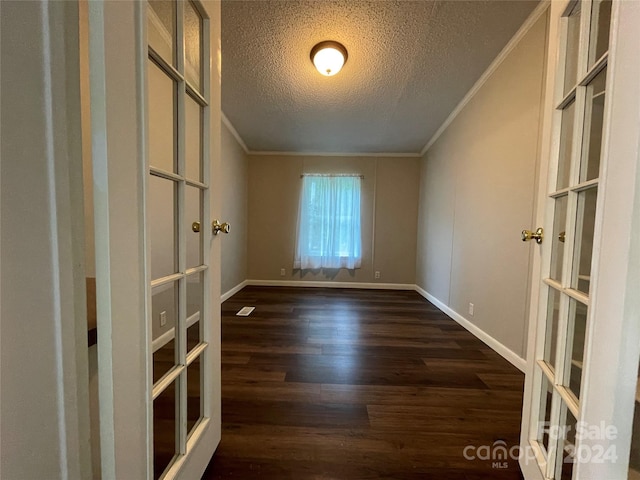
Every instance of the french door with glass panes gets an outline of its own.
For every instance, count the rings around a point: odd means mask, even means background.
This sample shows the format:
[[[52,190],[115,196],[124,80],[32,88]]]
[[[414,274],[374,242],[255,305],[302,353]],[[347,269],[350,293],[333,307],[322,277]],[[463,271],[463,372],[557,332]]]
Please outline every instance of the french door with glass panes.
[[[213,417],[216,392],[213,369],[215,353],[212,344],[213,329],[211,312],[220,305],[212,302],[212,274],[210,250],[211,232],[210,227],[210,131],[211,66],[210,15],[206,4],[195,1],[164,1],[150,0],[146,9],[148,49],[147,69],[147,159],[148,175],[146,204],[150,314],[147,318],[151,344],[148,361],[152,372],[152,426],[150,435],[153,463],[153,478],[188,478],[186,465],[194,450],[200,449],[211,455],[215,444],[203,445],[202,438],[221,419]]]
[[[542,213],[544,229],[542,243],[536,253],[539,282],[534,281],[532,302],[536,302],[529,334],[528,361],[521,445],[521,465],[527,478],[563,479],[593,478],[586,473],[596,464],[606,465],[602,471],[615,471],[617,462],[629,452],[618,449],[621,432],[610,423],[616,415],[606,416],[601,412],[615,409],[615,389],[605,390],[602,372],[609,368],[613,372],[621,366],[615,352],[621,345],[608,343],[604,335],[596,335],[596,331],[606,331],[608,323],[612,332],[622,325],[623,318],[609,318],[603,308],[608,300],[595,294],[612,288],[604,284],[604,253],[613,243],[603,232],[605,201],[614,202],[603,195],[616,187],[614,174],[607,180],[607,171],[625,163],[612,155],[625,141],[614,143],[611,128],[619,121],[622,110],[615,110],[610,104],[611,86],[616,78],[620,85],[625,75],[623,48],[618,44],[619,58],[610,55],[610,38],[615,39],[622,11],[630,6],[608,0],[579,0],[575,1],[552,1],[550,7],[549,42],[546,112],[543,142],[547,147],[546,157],[547,180],[541,180],[539,208]],[[608,366],[596,357],[608,358]],[[617,128],[638,128],[637,124]],[[600,309],[594,309],[600,297]]]

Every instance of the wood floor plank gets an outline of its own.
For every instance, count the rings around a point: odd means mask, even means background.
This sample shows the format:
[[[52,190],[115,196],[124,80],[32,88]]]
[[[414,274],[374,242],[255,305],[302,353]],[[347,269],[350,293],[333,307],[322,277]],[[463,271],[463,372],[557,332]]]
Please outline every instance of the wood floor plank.
[[[249,364],[254,365],[266,366],[272,368],[290,369],[295,368],[314,368],[321,367],[339,370],[340,369],[352,369],[355,365],[359,366],[363,363],[360,357],[353,355],[328,355],[278,354],[260,353],[252,355]],[[366,364],[368,369],[399,368],[405,369],[412,368],[419,368],[424,366],[422,360],[412,357],[397,357],[391,358],[374,357],[367,359]]]
[[[432,432],[439,433],[471,433],[481,430],[487,433],[498,435],[514,423],[513,415],[505,415],[500,412],[487,412],[483,415],[479,415],[480,410],[464,410],[454,407],[437,407],[382,405],[369,405],[368,412],[372,428],[388,430],[410,432],[427,428]]]
[[[449,342],[431,339],[420,342],[417,346],[375,345],[371,346],[352,344],[339,345],[327,344],[322,346],[322,353],[326,355],[355,355],[363,357],[378,357],[382,356],[387,358],[400,357],[437,358],[439,353],[447,352],[449,357],[456,359],[468,359],[486,360],[487,356],[476,351],[469,351]],[[456,352],[461,356],[455,356]]]
[[[251,359],[251,355],[241,352],[230,352],[222,352],[221,357],[221,362],[223,365],[228,364],[247,364]]]
[[[502,389],[510,390],[517,389],[524,389],[524,378],[522,374],[516,373],[487,373],[483,372],[478,374],[478,377],[490,388],[499,390]]]
[[[226,398],[234,400],[253,400],[257,398],[263,401],[281,401],[284,399],[291,401],[312,403],[318,400],[322,395],[321,385],[317,384],[298,383],[288,382],[269,382],[261,380],[256,380],[246,381],[246,379],[236,381],[225,379],[224,383],[225,387],[222,392],[222,398]],[[348,403],[346,402],[323,402],[324,403]]]
[[[522,480],[516,459],[508,459],[506,468],[493,468],[492,460],[466,459],[464,447],[492,446],[496,442],[504,442],[510,447],[518,445],[524,376],[504,359],[415,292],[405,291],[277,287],[247,287],[222,304],[222,440],[204,475],[204,479],[329,480],[393,479],[398,480],[476,480],[481,479]],[[238,317],[234,314],[245,305],[257,307],[249,317]]]
[[[267,368],[256,368],[249,365],[241,365],[236,364],[232,365],[222,365],[222,381],[231,383],[243,380],[253,381],[258,378],[265,381],[283,381],[287,375],[285,371],[272,370]]]
[[[422,359],[427,369],[435,371],[440,371],[444,368],[453,373],[456,370],[468,370],[469,366],[469,359],[453,358],[435,358],[431,357]],[[492,373],[499,372],[500,375],[505,374],[515,374],[520,376],[520,372],[516,368],[509,364],[502,365],[493,361],[484,358],[484,359],[473,359],[474,369],[479,375],[482,373]]]
[[[246,335],[242,342],[225,342],[222,346],[222,352],[225,353],[233,352],[238,353],[258,353],[262,352],[271,353],[288,353],[311,354],[319,354],[323,352],[321,346],[288,344],[275,344],[271,345],[265,344],[257,344],[246,343]]]
[[[231,423],[244,423],[268,425],[303,426],[312,428],[319,427],[348,427],[352,428],[369,426],[369,418],[365,406],[342,404],[324,404],[301,402],[250,400],[241,401],[224,398],[222,403],[225,419]]]
[[[284,427],[280,426],[269,428],[265,426],[250,429],[245,426],[233,425],[225,438],[226,457],[231,459],[236,458],[250,458],[258,464],[267,465],[277,463],[289,465],[296,462],[306,462],[319,467],[315,474],[319,474],[328,465],[356,468],[361,474],[365,471],[377,472],[383,479],[394,471],[400,472],[398,465],[406,464],[412,465],[424,474],[432,469],[439,470],[446,466],[451,470],[467,467],[468,461],[461,456],[459,450],[460,442],[472,443],[482,441],[480,436],[466,436],[458,433],[448,434],[419,433],[410,436],[400,433],[374,432],[358,429]],[[360,476],[341,476],[336,478],[367,478]],[[400,479],[406,477],[399,475],[394,477]],[[441,478],[451,478],[446,475]]]
[[[430,373],[424,369],[387,369],[383,370],[366,368],[355,366],[342,369],[329,368],[320,366],[311,368],[292,368],[286,373],[285,381],[314,383],[327,383],[361,385],[381,385],[392,384],[405,385],[440,386],[455,388],[475,388],[480,389],[489,388],[476,374],[466,372],[452,376],[445,372]]]

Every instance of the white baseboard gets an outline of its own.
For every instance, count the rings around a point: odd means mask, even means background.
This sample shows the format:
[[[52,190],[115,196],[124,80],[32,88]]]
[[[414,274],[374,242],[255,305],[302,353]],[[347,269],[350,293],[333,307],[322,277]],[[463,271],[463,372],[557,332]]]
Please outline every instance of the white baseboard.
[[[459,324],[503,357],[518,369],[524,373],[526,368],[526,360],[518,355],[495,338],[491,336],[454,310],[420,287],[416,284],[415,291],[417,292],[453,319]]]
[[[306,287],[337,288],[372,289],[397,290],[415,290],[415,285],[411,284],[376,283],[339,282],[327,281],[311,281],[269,280],[250,280],[245,281],[247,285],[256,286]]]
[[[248,280],[244,280],[234,287],[228,291],[221,295],[221,302],[225,301],[229,298],[234,295],[241,290],[248,284]]]

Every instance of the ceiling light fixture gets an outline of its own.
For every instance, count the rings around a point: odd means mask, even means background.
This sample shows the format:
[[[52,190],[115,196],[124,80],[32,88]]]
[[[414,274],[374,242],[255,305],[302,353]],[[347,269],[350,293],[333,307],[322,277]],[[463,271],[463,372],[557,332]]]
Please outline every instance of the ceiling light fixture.
[[[319,72],[323,75],[328,76],[332,76],[338,73],[346,62],[348,57],[346,48],[341,44],[335,41],[323,41],[314,46],[311,51],[310,56],[313,63]]]

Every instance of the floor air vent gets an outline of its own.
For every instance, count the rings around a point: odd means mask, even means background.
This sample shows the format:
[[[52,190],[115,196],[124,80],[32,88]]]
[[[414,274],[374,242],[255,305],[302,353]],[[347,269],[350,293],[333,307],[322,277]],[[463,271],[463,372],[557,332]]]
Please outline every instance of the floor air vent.
[[[256,307],[252,307],[246,306],[244,307],[236,313],[236,316],[248,316],[252,313],[255,308]]]

